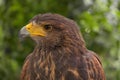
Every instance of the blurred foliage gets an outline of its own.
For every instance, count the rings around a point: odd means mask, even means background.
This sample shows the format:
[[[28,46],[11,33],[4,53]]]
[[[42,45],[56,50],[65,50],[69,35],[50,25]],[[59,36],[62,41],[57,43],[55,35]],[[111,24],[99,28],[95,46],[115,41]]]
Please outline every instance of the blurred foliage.
[[[108,80],[120,80],[120,22],[120,1],[118,0],[23,0],[25,1],[19,0],[0,0],[0,80],[19,80],[20,73],[25,57],[33,50],[34,46],[33,42],[29,38],[24,41],[23,43],[19,42],[18,35],[20,28],[28,23],[31,18],[37,14],[42,13],[50,12],[54,13],[58,13],[72,19],[76,21],[80,27],[80,29],[86,42],[86,46],[91,50],[95,51],[101,58],[105,71],[107,79]]]

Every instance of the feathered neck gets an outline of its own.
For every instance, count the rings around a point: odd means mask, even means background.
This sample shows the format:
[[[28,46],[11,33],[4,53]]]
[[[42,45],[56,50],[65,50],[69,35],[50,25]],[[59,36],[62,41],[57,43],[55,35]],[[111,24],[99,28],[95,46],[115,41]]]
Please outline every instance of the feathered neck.
[[[49,45],[50,44],[43,42],[45,41],[41,41],[41,43],[37,44],[33,52],[33,53],[37,54],[41,54],[41,51],[45,53],[46,55],[50,53],[53,53],[53,55],[57,55],[57,53],[60,54],[65,54],[63,55],[68,54],[72,54],[73,55],[78,54],[82,54],[86,53],[87,49],[85,46],[83,39],[75,38],[74,36],[72,37],[65,37],[64,40],[62,40],[60,44],[56,45],[51,45],[53,44]],[[71,39],[72,38],[74,39]]]

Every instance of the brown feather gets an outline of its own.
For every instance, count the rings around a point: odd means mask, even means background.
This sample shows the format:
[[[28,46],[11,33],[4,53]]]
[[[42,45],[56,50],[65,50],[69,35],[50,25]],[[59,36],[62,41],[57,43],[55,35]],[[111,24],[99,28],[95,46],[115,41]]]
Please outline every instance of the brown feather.
[[[43,24],[41,25],[50,24],[54,27],[53,31],[49,32],[47,37],[43,38],[40,38],[40,39],[37,37],[39,41],[37,41],[37,45],[34,50],[32,54],[28,57],[27,58],[24,64],[23,69],[21,75],[21,80],[105,80],[105,75],[102,67],[101,62],[98,57],[94,52],[87,50],[87,47],[86,49],[84,41],[80,33],[77,25],[74,21],[64,17],[57,14],[41,14],[43,15],[38,15],[34,17],[31,21],[31,22],[35,21],[38,24]]]

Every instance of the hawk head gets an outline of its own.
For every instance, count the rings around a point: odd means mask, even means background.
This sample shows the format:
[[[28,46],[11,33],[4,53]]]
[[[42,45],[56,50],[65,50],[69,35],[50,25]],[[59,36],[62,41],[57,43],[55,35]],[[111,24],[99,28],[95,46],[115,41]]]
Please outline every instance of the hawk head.
[[[40,14],[32,18],[29,23],[20,30],[20,37],[21,39],[26,37],[29,36],[37,43],[37,45],[41,44],[39,45],[50,47],[61,46],[71,44],[71,42],[76,42],[76,40],[80,41],[81,45],[84,45],[84,42],[81,36],[77,25],[74,21],[64,17],[60,15],[56,14],[46,13],[48,14]]]

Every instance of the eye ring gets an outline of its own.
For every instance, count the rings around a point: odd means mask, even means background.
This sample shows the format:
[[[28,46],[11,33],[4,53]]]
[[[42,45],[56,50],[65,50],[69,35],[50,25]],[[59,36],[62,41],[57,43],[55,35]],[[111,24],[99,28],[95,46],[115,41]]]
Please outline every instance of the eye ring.
[[[48,31],[51,31],[53,26],[51,25],[44,25],[44,29]]]

